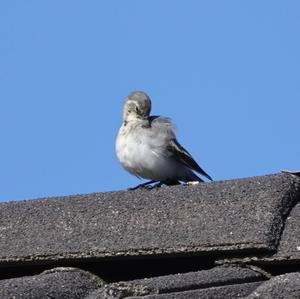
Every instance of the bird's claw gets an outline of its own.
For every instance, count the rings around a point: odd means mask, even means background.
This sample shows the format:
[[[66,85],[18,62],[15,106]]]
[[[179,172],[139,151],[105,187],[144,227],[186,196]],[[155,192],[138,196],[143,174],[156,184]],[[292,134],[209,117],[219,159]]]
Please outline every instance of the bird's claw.
[[[156,188],[158,188],[162,186],[163,182],[151,181],[147,182],[143,184],[140,184],[134,187],[128,188],[128,190],[132,190],[131,191],[139,189],[150,190]],[[154,183],[156,184],[153,184]],[[152,184],[154,185],[151,185]]]

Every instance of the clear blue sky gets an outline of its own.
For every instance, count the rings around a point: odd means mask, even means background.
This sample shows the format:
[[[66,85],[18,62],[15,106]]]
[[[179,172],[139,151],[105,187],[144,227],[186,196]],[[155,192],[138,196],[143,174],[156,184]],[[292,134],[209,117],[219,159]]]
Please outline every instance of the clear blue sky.
[[[216,180],[221,180],[274,173],[284,169],[300,169],[300,123],[300,1],[217,1],[183,0],[71,1],[15,1],[0,1],[0,201],[123,189],[138,184],[139,180],[124,171],[115,159],[114,148],[115,136],[120,125],[123,100],[131,90],[144,90],[152,97],[154,114],[170,116],[179,128],[178,139],[193,155],[200,165]]]

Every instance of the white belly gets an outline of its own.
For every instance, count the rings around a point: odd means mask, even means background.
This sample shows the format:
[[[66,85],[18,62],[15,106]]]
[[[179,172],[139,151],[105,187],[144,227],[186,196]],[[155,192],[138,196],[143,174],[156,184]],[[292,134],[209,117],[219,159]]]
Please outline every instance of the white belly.
[[[151,141],[145,139],[141,136],[132,136],[132,134],[127,134],[122,126],[116,141],[116,154],[118,159],[124,168],[129,172],[137,176],[148,179],[161,181],[172,178],[177,175],[176,174],[177,163],[168,158],[168,155],[163,154],[164,149],[159,146],[156,147]],[[120,137],[120,132],[124,133],[122,137]]]

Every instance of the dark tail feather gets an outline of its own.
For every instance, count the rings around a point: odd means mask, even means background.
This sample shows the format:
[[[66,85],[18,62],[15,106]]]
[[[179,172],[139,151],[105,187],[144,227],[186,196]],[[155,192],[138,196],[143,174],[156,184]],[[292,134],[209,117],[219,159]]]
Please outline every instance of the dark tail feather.
[[[191,171],[188,176],[187,176],[183,179],[181,180],[185,182],[185,183],[187,182],[196,181],[200,182],[204,182],[204,180],[202,179],[193,172]]]

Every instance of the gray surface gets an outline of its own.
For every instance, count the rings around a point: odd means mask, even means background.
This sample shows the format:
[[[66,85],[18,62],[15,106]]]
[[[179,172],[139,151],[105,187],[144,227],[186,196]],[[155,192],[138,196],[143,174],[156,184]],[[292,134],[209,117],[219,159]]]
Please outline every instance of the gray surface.
[[[138,280],[130,281],[133,283],[147,286],[153,289],[158,289],[160,293],[164,293],[173,292],[192,289],[213,287],[217,286],[235,284],[246,282],[251,282],[260,281],[265,279],[262,275],[250,269],[237,267],[215,267],[213,269],[187,273],[150,278]]]
[[[26,277],[3,280],[0,281],[0,298],[11,299],[9,298],[20,299],[25,299],[58,298],[82,299],[90,293],[103,285],[100,280],[98,281],[91,276],[81,271],[68,271],[64,272],[57,272]]]
[[[223,286],[189,291],[172,293],[168,294],[163,294],[151,295],[143,297],[129,297],[126,299],[200,299],[198,298],[205,299],[226,299],[241,298],[247,295],[257,288],[260,284],[258,281],[253,283],[249,283],[233,285]],[[89,298],[92,299],[97,299],[95,298]]]
[[[284,217],[295,202],[299,193],[299,178],[289,174],[277,174],[272,176],[255,177],[247,179],[210,183],[201,183],[196,186],[177,186],[151,190],[123,191],[25,201],[4,203],[0,203],[0,266],[8,262],[14,262],[38,260],[65,259],[143,255],[150,255],[162,253],[179,253],[250,249],[275,249],[279,239]]]
[[[278,260],[291,261],[295,262],[295,260],[300,261],[300,201],[293,209],[290,214],[286,221],[285,227],[283,232],[279,246],[278,251],[272,258]]]
[[[110,284],[98,289],[95,291],[89,294],[85,299],[106,299],[135,297],[144,298],[144,296],[151,294],[157,294],[158,292],[157,290],[150,287],[138,284],[127,282],[121,282],[117,283],[114,283]]]
[[[246,299],[260,298],[269,299],[300,299],[300,272],[295,273],[291,273],[278,276],[271,278],[270,280],[263,283],[253,292],[248,296],[247,295]]]
[[[224,295],[225,290],[229,295],[241,288],[232,286],[234,284],[240,284],[247,283],[243,295],[248,294],[249,287],[252,286],[251,282],[258,282],[257,286],[265,279],[262,275],[250,269],[237,267],[217,267],[212,269],[189,273],[163,276],[129,281],[110,284],[90,294],[86,299],[97,299],[113,297],[114,298],[135,297],[166,293],[176,293],[176,297],[180,298],[185,295],[193,296],[201,291],[198,289],[205,289],[212,288],[211,291],[205,290],[202,294],[215,294],[219,293]],[[219,289],[214,287],[228,285],[230,285],[227,289],[223,288]],[[197,292],[189,292],[197,288]],[[169,294],[166,298],[169,298]]]

